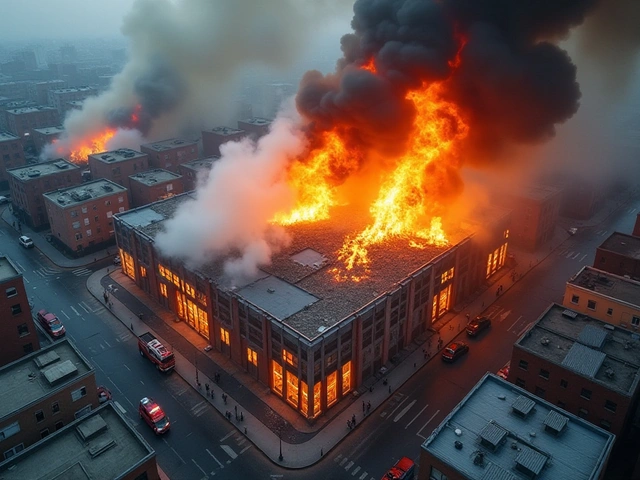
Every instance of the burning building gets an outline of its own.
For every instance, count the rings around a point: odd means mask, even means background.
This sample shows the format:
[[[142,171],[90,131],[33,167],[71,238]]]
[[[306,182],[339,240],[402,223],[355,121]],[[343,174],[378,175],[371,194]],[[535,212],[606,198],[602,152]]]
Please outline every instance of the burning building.
[[[350,209],[339,209],[331,219],[310,224],[297,224],[286,227],[292,239],[288,247],[275,255],[272,262],[241,282],[229,284],[222,258],[197,268],[163,255],[155,246],[156,236],[181,205],[194,199],[193,192],[115,215],[116,240],[121,254],[123,271],[143,290],[201,334],[218,350],[308,419],[316,418],[362,384],[429,328],[432,323],[465,299],[505,263],[510,213],[496,210],[490,217],[478,220],[489,226],[482,235],[459,231],[459,239],[449,246],[430,246],[420,249],[408,248],[401,240],[370,248],[371,268],[367,277],[359,281],[341,281],[339,272],[343,267],[338,255],[344,237],[366,225],[366,218],[355,218]]]

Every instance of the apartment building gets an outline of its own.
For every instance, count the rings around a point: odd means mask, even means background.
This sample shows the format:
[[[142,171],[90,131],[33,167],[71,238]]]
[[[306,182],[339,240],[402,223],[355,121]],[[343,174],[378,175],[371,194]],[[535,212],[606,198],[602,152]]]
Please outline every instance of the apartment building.
[[[215,156],[219,157],[221,155],[220,150],[220,146],[231,141],[238,141],[244,138],[249,134],[246,131],[229,127],[221,126],[208,130],[201,131],[202,137],[203,151],[204,155],[208,157]]]
[[[265,135],[269,132],[271,121],[267,119],[258,117],[254,117],[247,119],[238,121],[238,129],[242,130],[246,132],[246,136],[253,138],[255,140]]]
[[[25,288],[22,275],[18,269],[7,256],[0,256],[0,310],[1,314],[0,329],[0,366],[7,364],[23,356],[40,349],[39,340],[30,310],[29,300]]]
[[[23,146],[22,139],[17,136],[5,131],[0,131],[0,186],[6,186],[9,180],[9,176],[7,170],[25,165],[26,161]]]
[[[43,197],[44,193],[53,190],[81,184],[81,169],[76,165],[62,158],[52,161],[10,169],[7,173],[9,177],[9,185],[13,210],[18,220],[36,230],[40,230],[48,227],[49,223]]]
[[[179,165],[199,158],[198,147],[198,141],[181,139],[169,139],[167,140],[141,145],[141,152],[148,154],[149,168],[162,169],[177,173]]]
[[[130,183],[131,187],[130,194],[132,201],[132,206],[137,207],[149,204],[184,192],[183,182],[181,175],[165,170],[159,169],[153,169],[130,176]]]
[[[88,156],[88,163],[91,174],[91,178],[96,179],[104,178],[123,186],[128,190],[131,188],[129,176],[148,170],[149,166],[148,155],[144,153],[125,148],[94,154]]]
[[[184,189],[185,192],[195,190],[199,183],[204,182],[207,180],[214,162],[220,158],[213,156],[188,162],[179,166],[178,173],[182,176]]]
[[[52,107],[44,106],[35,106],[31,107],[26,107],[8,110],[5,113],[7,126],[7,130],[11,133],[21,138],[28,137],[32,129],[56,125],[60,125],[60,118],[56,109]]]
[[[75,256],[81,256],[113,244],[114,239],[113,214],[121,213],[129,209],[129,201],[126,189],[120,185],[105,179],[101,179],[75,186],[49,192],[43,195],[51,229],[52,241],[62,249]]]
[[[49,102],[49,91],[52,90],[61,89],[66,87],[66,81],[58,79],[57,80],[53,80],[37,82],[33,82],[28,85],[28,93],[29,99],[33,101],[38,105],[51,105]]]
[[[41,153],[45,146],[51,143],[59,137],[64,131],[62,124],[58,126],[53,126],[33,129],[31,132],[31,140],[36,150],[36,152]]]
[[[97,95],[97,91],[94,87],[86,86],[78,86],[80,87],[68,88],[61,88],[49,90],[48,95],[48,104],[56,109],[58,112],[60,119],[64,119],[65,116],[68,110],[67,102],[76,101],[83,101],[88,97]]]
[[[614,232],[597,248],[593,266],[597,269],[602,270],[617,275],[640,281],[640,237],[639,237],[618,232]]]
[[[0,451],[6,460],[99,406],[94,369],[68,339],[63,339],[19,359],[0,368],[0,383],[3,387],[0,392]]]

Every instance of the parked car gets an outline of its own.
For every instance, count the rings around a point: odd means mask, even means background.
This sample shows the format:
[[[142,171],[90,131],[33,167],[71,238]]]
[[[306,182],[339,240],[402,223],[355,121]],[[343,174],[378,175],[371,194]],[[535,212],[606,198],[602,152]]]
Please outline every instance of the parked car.
[[[112,399],[112,395],[109,389],[102,385],[97,387],[97,393],[99,401],[100,404],[105,403],[110,400]]]
[[[576,234],[578,229],[575,227],[573,227],[568,229],[568,233],[571,235],[575,235]]]
[[[27,236],[24,235],[19,237],[19,243],[25,248],[33,248],[34,244],[31,238]]]
[[[5,196],[0,196],[0,205],[4,204],[9,202],[9,198],[8,198]]]
[[[449,344],[444,350],[442,354],[442,360],[446,362],[453,362],[464,355],[468,353],[470,347],[465,343],[460,341],[456,341]]]
[[[486,329],[490,328],[491,324],[491,320],[487,317],[482,316],[478,316],[469,322],[466,328],[466,332],[468,336],[472,337],[476,336]]]
[[[497,373],[498,376],[506,380],[508,379],[508,377],[510,369],[510,362],[507,362]]]
[[[121,265],[121,259],[119,255],[118,254],[115,258],[114,256],[113,263],[115,265]]]
[[[144,397],[140,402],[139,407],[139,415],[157,435],[167,432],[170,428],[170,421],[160,406],[152,399],[148,397]]]
[[[37,312],[37,320],[45,330],[50,335],[55,339],[60,338],[66,334],[66,330],[62,323],[56,315],[52,313],[48,312],[44,309]]]

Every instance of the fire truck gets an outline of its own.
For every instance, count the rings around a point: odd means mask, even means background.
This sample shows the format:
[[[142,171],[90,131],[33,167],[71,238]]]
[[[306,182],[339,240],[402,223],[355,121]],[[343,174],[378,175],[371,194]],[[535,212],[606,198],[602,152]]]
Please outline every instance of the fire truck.
[[[409,480],[414,479],[415,471],[415,464],[411,459],[407,457],[402,457],[382,478],[382,480]]]
[[[138,346],[140,355],[145,356],[156,365],[157,369],[163,372],[170,372],[175,366],[175,360],[173,352],[166,347],[150,332],[142,333],[138,338]]]

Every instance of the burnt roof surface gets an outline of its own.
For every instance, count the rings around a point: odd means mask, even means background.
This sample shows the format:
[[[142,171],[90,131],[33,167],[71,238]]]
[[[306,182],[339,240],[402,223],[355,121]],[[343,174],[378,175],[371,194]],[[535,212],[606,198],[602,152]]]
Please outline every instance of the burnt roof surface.
[[[636,307],[640,309],[640,282],[599,270],[589,266],[586,266],[567,283],[592,291],[600,295],[610,297]]]
[[[640,237],[637,237],[618,232],[614,232],[597,248],[609,251],[638,260],[640,260]]]

